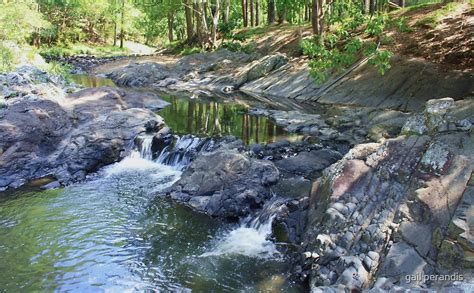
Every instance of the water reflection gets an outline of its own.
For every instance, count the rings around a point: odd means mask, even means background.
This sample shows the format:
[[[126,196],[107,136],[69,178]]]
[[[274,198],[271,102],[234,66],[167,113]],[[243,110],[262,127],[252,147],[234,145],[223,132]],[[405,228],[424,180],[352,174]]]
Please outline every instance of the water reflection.
[[[87,88],[90,88],[104,86],[110,86],[115,87],[115,83],[110,79],[103,77],[96,76],[87,74],[72,74],[71,77],[72,81],[77,84],[81,85]]]
[[[287,132],[281,127],[275,124],[265,117],[259,117],[246,114],[249,107],[257,103],[250,98],[242,97],[244,102],[234,100],[228,101],[218,98],[202,98],[192,99],[178,96],[162,95],[160,97],[172,104],[158,113],[163,117],[167,125],[172,128],[175,133],[180,135],[189,134],[218,137],[228,135],[232,135],[242,139],[246,144],[259,143],[270,143],[285,138],[291,140],[296,140],[298,136]]]

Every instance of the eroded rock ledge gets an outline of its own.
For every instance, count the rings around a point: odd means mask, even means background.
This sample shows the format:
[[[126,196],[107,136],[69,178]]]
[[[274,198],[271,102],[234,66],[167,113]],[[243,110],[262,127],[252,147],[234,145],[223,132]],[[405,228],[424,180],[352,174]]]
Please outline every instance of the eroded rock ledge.
[[[463,276],[464,283],[472,280],[473,254],[472,207],[472,189],[469,184],[473,169],[472,130],[455,125],[459,115],[472,121],[473,106],[472,99],[463,104],[470,110],[461,115],[459,108],[452,108],[455,102],[451,99],[428,101],[424,116],[416,121],[426,126],[414,128],[424,130],[416,135],[405,135],[382,142],[357,145],[339,161],[326,169],[321,177],[313,185],[309,202],[307,229],[303,237],[302,267],[298,269],[302,278],[308,273],[312,292],[332,292],[345,289],[356,289],[392,290],[419,287],[454,286],[455,282],[426,280],[422,278],[408,279],[412,276],[457,274]],[[410,129],[414,122],[409,120],[404,130]]]
[[[7,97],[4,106],[0,111],[0,190],[19,187],[29,181],[44,177],[55,177],[62,185],[84,179],[87,174],[96,170],[102,166],[115,162],[122,158],[133,145],[133,140],[137,134],[147,130],[145,124],[153,120],[160,130],[164,125],[164,120],[146,107],[163,108],[167,102],[148,103],[152,101],[160,101],[156,96],[130,93],[114,88],[105,87],[80,91],[70,95],[66,95],[60,85],[51,84],[45,73],[25,69],[16,74],[0,77],[7,79],[8,83],[4,91],[18,93]],[[41,86],[32,86],[32,80],[39,74],[45,78]]]

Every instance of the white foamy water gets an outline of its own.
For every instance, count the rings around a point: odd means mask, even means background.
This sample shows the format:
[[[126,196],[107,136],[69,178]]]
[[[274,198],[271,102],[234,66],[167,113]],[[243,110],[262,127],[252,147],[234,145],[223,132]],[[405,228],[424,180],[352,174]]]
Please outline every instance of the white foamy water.
[[[271,230],[272,222],[274,217],[270,217],[265,223],[261,224],[257,223],[255,220],[251,222],[248,220],[244,222],[241,226],[227,233],[219,238],[212,251],[203,254],[202,257],[228,255],[242,255],[261,258],[272,258],[279,255],[275,244],[266,238],[271,236]]]
[[[117,175],[125,172],[134,171],[145,171],[153,169],[158,169],[165,166],[160,164],[140,157],[140,155],[137,151],[133,151],[131,155],[125,158],[119,162],[109,166],[104,169],[106,176]]]

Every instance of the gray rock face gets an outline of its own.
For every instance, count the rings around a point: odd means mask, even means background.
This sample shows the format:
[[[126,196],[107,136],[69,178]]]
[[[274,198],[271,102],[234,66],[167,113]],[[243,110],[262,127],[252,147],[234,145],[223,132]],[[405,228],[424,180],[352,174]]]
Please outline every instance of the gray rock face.
[[[117,161],[124,156],[133,145],[133,140],[137,134],[146,131],[145,124],[153,119],[156,129],[161,129],[164,125],[163,119],[144,107],[152,96],[129,93],[113,88],[104,87],[80,91],[57,101],[49,99],[47,95],[41,96],[33,100],[26,98],[17,98],[15,102],[10,104],[0,120],[0,189],[11,187],[15,188],[31,180],[47,176],[53,176],[62,184],[84,179],[87,173],[92,172],[103,166]]]
[[[423,275],[442,274],[448,269],[461,274],[473,266],[467,255],[471,255],[472,251],[468,243],[471,235],[469,224],[471,220],[470,211],[469,182],[473,169],[473,158],[470,145],[457,143],[461,137],[468,143],[471,135],[467,132],[446,132],[437,130],[436,136],[402,136],[379,143],[357,145],[340,160],[323,171],[323,176],[314,183],[311,193],[307,229],[303,239],[303,251],[319,255],[317,259],[301,260],[309,268],[311,290],[343,286],[348,289],[369,289],[372,285],[372,280],[379,279],[377,286],[389,289],[431,285],[423,281]],[[464,112],[459,118],[470,119],[472,113]],[[421,274],[415,279],[407,280],[407,276]],[[428,108],[438,103],[433,101],[427,104]],[[445,107],[434,107],[444,112]]]
[[[343,157],[341,154],[333,150],[327,149],[322,149],[320,150],[315,150],[308,152],[300,152],[295,156],[283,159],[275,162],[275,165],[279,168],[291,174],[300,174],[306,177],[313,177],[315,176],[327,167]]]
[[[171,198],[188,205],[196,210],[210,215],[235,219],[247,215],[253,210],[262,206],[266,200],[271,197],[268,187],[276,183],[278,179],[279,173],[275,166],[270,162],[251,158],[235,149],[227,149],[223,148],[214,152],[201,154],[190,164],[180,179],[170,189],[167,193]]]

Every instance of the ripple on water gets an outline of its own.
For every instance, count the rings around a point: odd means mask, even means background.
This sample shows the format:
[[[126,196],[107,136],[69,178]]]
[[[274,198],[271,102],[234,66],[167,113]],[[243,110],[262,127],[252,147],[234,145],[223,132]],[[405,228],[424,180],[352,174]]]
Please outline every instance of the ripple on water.
[[[36,192],[20,192],[0,200],[0,285],[7,291],[74,291],[78,292],[101,291],[142,291],[152,289],[167,291],[189,289],[200,291],[232,291],[258,287],[265,280],[284,271],[284,262],[266,257],[257,257],[277,251],[265,237],[268,233],[243,227],[232,231],[233,227],[156,196],[150,190],[161,191],[179,178],[180,172],[170,167],[150,162],[142,165],[135,157],[105,168],[101,173],[102,178],[61,189]],[[250,239],[253,245],[242,244]],[[207,253],[209,257],[201,257]]]

